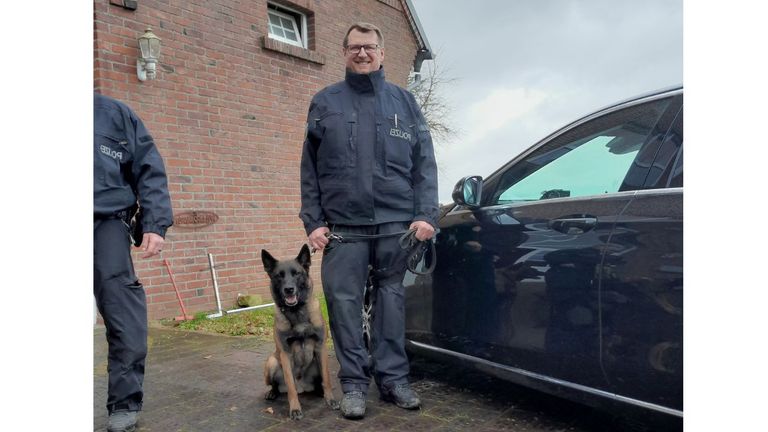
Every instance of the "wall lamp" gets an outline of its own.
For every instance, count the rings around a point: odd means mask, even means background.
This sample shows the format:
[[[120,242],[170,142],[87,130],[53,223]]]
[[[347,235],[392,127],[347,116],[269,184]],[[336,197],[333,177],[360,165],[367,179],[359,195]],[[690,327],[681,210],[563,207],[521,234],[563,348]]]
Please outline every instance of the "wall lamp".
[[[138,42],[140,50],[140,58],[137,59],[137,75],[139,80],[142,81],[155,79],[156,75],[156,67],[160,52],[161,44],[160,46],[161,39],[151,32],[151,28],[147,28],[143,35],[138,38]]]

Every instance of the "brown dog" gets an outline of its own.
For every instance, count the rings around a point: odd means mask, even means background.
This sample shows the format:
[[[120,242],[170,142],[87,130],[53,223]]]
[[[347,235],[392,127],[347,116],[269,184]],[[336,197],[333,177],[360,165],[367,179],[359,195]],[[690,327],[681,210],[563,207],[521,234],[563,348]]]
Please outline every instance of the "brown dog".
[[[267,250],[262,250],[262,262],[271,282],[271,291],[275,306],[274,337],[277,349],[266,361],[264,370],[265,382],[268,388],[265,399],[273,400],[282,392],[287,392],[291,419],[298,420],[304,416],[298,398],[299,393],[319,390],[321,384],[323,396],[327,404],[334,409],[339,409],[339,404],[333,397],[328,365],[329,357],[326,343],[328,332],[320,310],[318,299],[313,296],[313,285],[309,273],[310,261],[310,252],[308,246],[304,245],[296,259],[277,261]]]

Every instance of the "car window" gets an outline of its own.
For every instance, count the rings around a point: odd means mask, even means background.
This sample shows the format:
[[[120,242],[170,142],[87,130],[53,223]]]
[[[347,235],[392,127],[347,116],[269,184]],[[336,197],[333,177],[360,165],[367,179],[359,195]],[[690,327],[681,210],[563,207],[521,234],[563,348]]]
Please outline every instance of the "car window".
[[[682,186],[682,157],[681,155],[683,143],[683,110],[680,109],[661,146],[656,154],[647,177],[644,188],[649,189],[657,188],[674,187],[673,184],[681,183],[677,186]]]
[[[661,99],[610,113],[570,130],[548,142],[519,162],[510,167],[502,176],[489,204],[493,205],[517,202],[534,201],[562,197],[574,197],[610,193],[619,191],[632,166],[633,162],[668,104],[670,99]]]
[[[672,170],[668,187],[683,187],[683,148],[681,147],[677,155],[673,170]]]

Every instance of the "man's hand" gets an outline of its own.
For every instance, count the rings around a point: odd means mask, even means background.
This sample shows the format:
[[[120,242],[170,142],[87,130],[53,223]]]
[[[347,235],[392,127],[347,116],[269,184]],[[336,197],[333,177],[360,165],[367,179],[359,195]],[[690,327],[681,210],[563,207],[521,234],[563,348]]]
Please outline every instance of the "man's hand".
[[[141,258],[148,258],[158,254],[162,251],[162,249],[164,242],[164,238],[158,234],[150,232],[143,233],[141,251],[147,252]]]
[[[325,235],[330,232],[329,227],[319,227],[310,233],[308,237],[308,242],[310,246],[313,250],[323,250],[330,240]]]
[[[416,233],[415,235],[417,240],[422,241],[428,240],[434,236],[435,230],[432,225],[427,222],[423,221],[413,221],[408,229],[415,229]]]

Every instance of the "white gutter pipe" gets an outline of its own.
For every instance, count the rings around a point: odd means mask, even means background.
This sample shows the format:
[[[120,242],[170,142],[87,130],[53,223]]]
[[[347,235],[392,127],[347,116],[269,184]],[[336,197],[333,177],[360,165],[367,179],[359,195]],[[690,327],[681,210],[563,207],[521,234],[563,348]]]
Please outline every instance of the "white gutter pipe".
[[[225,315],[230,314],[272,306],[275,304],[271,303],[254,306],[243,308],[234,309],[227,311],[222,310],[219,290],[213,257],[212,253],[208,253],[208,259],[214,287],[214,291],[217,304],[217,308],[218,312],[206,316],[210,319],[221,317]]]
[[[254,306],[253,306],[242,308],[233,309],[225,312],[225,314],[231,314],[245,311],[268,307],[274,305],[274,303],[267,303],[269,304],[265,304]]]
[[[213,256],[211,253],[208,253],[208,257],[209,265],[212,277],[217,305],[218,312],[214,314],[208,315],[207,318],[215,318],[223,316],[224,312],[222,310],[220,296]]]

